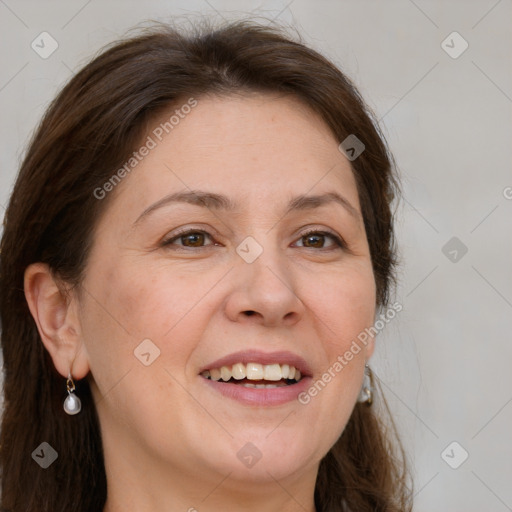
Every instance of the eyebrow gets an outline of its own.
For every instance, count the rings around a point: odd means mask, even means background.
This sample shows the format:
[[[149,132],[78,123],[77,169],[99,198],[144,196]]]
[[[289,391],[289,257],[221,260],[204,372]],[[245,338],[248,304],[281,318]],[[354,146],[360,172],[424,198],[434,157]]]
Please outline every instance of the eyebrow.
[[[172,193],[164,197],[144,210],[134,223],[134,225],[138,224],[141,220],[156,210],[173,203],[186,203],[213,210],[217,210],[233,211],[237,209],[238,204],[225,195],[197,190]],[[329,192],[319,195],[300,195],[291,199],[289,202],[285,215],[293,211],[297,211],[313,209],[332,203],[339,204],[351,215],[358,220],[360,219],[360,214],[358,210],[352,206],[350,202],[337,192]]]

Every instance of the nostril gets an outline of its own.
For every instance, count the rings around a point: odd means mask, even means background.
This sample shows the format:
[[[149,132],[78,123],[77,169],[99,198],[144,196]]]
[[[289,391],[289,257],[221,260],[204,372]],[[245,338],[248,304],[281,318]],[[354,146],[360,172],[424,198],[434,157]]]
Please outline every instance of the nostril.
[[[251,316],[255,314],[255,311],[249,310],[244,312],[247,316]]]

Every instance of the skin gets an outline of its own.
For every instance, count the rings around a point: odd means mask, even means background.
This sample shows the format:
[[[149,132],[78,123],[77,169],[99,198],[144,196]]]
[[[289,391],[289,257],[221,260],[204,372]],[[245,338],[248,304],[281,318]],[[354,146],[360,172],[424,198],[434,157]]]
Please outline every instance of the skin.
[[[43,341],[62,377],[89,378],[98,411],[105,453],[108,488],[107,512],[131,510],[156,512],[233,510],[256,511],[314,511],[313,493],[319,462],[342,433],[356,402],[362,384],[364,365],[375,349],[371,340],[307,406],[295,400],[279,406],[260,407],[242,404],[212,391],[198,374],[201,367],[235,351],[253,349],[264,351],[289,350],[302,356],[312,368],[314,381],[342,355],[361,331],[373,324],[375,313],[375,281],[354,178],[350,165],[324,122],[296,99],[268,94],[250,94],[233,97],[200,97],[197,105],[118,186],[96,229],[82,290],[66,293],[42,263],[31,265],[25,275],[25,294]],[[231,212],[184,203],[168,204],[136,220],[147,208],[172,192],[203,190],[228,196],[238,206]],[[317,208],[286,212],[289,199],[302,194],[314,195],[335,191],[355,208],[355,215],[334,201]],[[235,250],[247,236],[252,236],[264,251],[253,263],[246,263]],[[143,339],[151,339],[161,355],[146,367],[133,354]],[[236,454],[248,441],[255,445],[263,456],[251,469],[242,464]],[[206,231],[210,235],[190,243],[190,237],[176,238],[172,245],[162,246],[162,241],[174,238],[178,227]],[[309,229],[334,232],[345,240],[348,248],[340,248],[330,236],[312,240],[302,235]]]

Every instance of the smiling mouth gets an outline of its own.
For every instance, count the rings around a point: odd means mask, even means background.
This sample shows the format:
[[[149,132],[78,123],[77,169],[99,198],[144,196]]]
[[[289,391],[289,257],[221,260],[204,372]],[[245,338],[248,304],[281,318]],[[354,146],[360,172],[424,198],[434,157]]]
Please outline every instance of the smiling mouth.
[[[291,365],[285,364],[274,364],[264,365],[257,363],[237,363],[231,366],[223,366],[219,368],[212,368],[201,372],[201,376],[207,379],[225,383],[237,384],[244,387],[261,389],[270,388],[284,387],[296,384],[303,378],[300,371]]]

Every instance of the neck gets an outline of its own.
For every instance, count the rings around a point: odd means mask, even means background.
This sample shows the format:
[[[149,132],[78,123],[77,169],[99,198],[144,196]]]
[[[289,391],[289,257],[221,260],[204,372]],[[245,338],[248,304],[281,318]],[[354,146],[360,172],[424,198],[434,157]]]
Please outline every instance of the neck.
[[[315,512],[314,499],[314,480],[312,485],[306,486],[297,482],[271,480],[264,482],[247,484],[236,479],[233,474],[219,475],[215,483],[208,475],[179,476],[174,473],[157,477],[132,471],[123,473],[107,471],[108,497],[103,512],[124,512],[128,510],[135,512],[215,512],[221,510],[242,510],[246,512]]]

